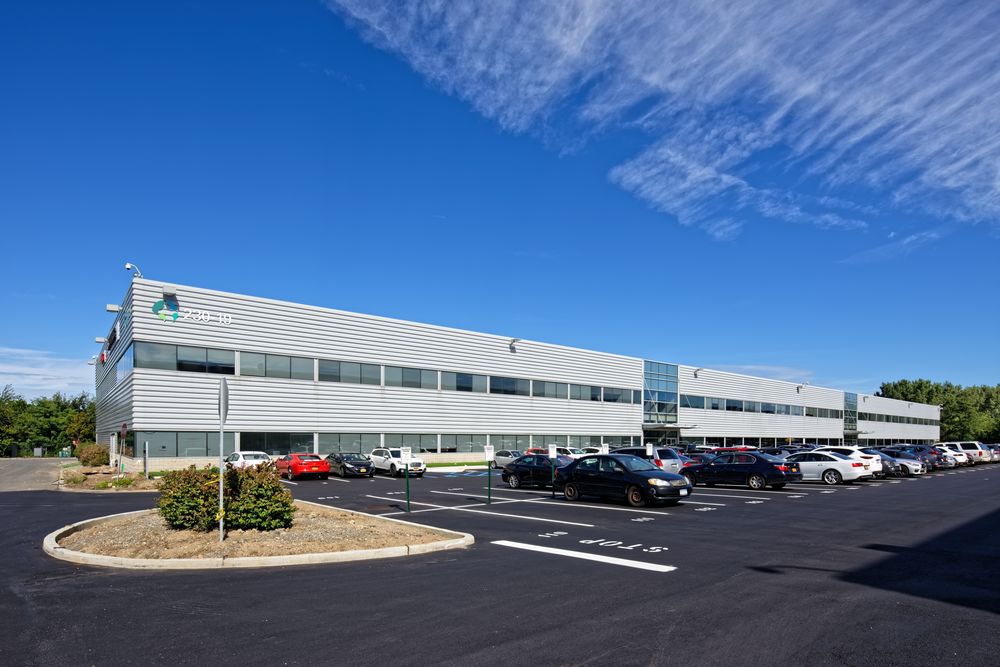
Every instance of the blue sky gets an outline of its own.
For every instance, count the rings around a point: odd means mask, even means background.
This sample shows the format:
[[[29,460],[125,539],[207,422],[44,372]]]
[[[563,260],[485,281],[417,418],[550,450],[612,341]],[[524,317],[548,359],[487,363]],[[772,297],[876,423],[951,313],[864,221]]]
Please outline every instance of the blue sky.
[[[36,1],[0,8],[0,222],[4,239],[0,301],[0,381],[26,396],[93,388],[87,360],[112,322],[103,304],[120,300],[129,280],[122,263],[132,260],[151,278],[650,358],[871,392],[884,380],[921,377],[964,384],[1000,383],[997,258],[1000,254],[1000,9],[991,2],[901,2],[889,8],[833,0],[773,13],[766,2],[666,3],[399,3],[359,1],[81,3]]]

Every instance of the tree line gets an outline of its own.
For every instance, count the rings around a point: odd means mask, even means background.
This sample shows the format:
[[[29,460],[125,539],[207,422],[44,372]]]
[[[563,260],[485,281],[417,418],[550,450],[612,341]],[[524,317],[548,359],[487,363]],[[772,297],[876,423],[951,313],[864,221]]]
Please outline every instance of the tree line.
[[[51,455],[75,441],[86,442],[95,440],[95,403],[89,394],[83,392],[74,396],[68,396],[57,392],[49,397],[39,397],[28,401],[16,393],[11,385],[6,385],[0,395],[0,456],[12,455],[14,448],[21,455],[29,454],[35,447],[42,447],[47,455]]]
[[[924,379],[883,382],[876,395],[897,399],[941,406],[941,441],[976,440],[989,443],[1000,443],[1000,384],[995,386],[981,385],[964,387],[947,382],[941,383]]]

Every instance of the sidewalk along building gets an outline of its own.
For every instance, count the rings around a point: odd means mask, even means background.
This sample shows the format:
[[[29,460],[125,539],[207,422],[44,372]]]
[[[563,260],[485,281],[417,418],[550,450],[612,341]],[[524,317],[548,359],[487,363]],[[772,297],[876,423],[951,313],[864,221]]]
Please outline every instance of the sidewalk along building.
[[[490,444],[498,449],[523,449],[553,444],[574,446],[652,443],[768,446],[790,442],[929,443],[939,438],[939,407],[801,384],[331,309],[135,278],[131,282],[96,364],[97,438],[137,458],[147,449],[157,468],[217,460],[219,441],[217,398],[220,377],[227,378],[230,406],[225,428],[224,451],[262,450],[274,455],[296,452],[370,451],[377,447],[409,446],[428,460],[473,460]]]

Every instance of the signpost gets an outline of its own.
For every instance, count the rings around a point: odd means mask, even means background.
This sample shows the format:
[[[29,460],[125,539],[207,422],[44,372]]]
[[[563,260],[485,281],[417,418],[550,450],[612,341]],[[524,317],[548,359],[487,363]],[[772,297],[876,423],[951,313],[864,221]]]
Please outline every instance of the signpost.
[[[223,377],[220,381],[218,400],[219,427],[219,505],[218,509],[219,525],[219,540],[221,543],[224,539],[224,474],[223,463],[224,441],[224,424],[228,414],[229,402],[229,394],[227,380]]]
[[[484,448],[484,457],[487,463],[488,491],[487,504],[491,504],[491,491],[492,469],[492,465],[494,458],[494,445],[486,445]]]
[[[603,455],[607,455],[609,452],[609,447],[607,443],[603,443],[599,446],[600,448],[599,453]]]
[[[401,460],[404,465],[404,473],[406,481],[406,511],[410,513],[410,487],[408,471],[412,458],[412,447],[401,447],[400,452],[400,456]]]
[[[646,455],[650,457],[652,456],[653,452],[653,445],[651,442],[647,442],[646,445]]]
[[[548,445],[548,453],[551,464],[551,477],[550,481],[552,489],[550,497],[555,498],[555,488],[554,484],[556,464],[557,450],[556,445]]]

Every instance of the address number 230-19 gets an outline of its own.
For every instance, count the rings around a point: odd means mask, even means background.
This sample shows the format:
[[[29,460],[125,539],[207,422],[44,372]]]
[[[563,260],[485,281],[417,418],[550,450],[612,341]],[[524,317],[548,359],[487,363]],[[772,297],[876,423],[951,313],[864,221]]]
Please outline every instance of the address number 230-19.
[[[184,308],[182,311],[182,319],[204,322],[213,322],[228,326],[232,323],[232,316],[229,314]]]

